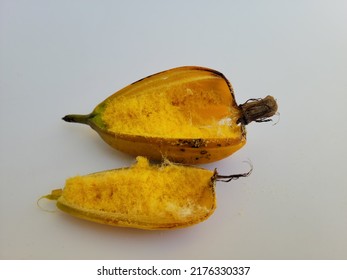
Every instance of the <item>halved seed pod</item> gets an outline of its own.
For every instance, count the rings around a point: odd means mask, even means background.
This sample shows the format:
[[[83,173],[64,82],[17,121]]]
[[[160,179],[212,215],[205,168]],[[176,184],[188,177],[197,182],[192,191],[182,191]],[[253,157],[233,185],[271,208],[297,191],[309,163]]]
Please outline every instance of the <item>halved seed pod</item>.
[[[88,124],[101,136],[103,140],[113,147],[128,154],[145,156],[153,160],[160,160],[164,157],[175,162],[194,164],[213,162],[227,157],[245,145],[246,141],[245,125],[253,121],[265,121],[277,112],[277,104],[273,97],[268,96],[263,99],[253,99],[239,106],[236,102],[231,84],[221,73],[211,69],[191,66],[176,68],[153,75],[138,81],[117,92],[98,105],[90,115],[68,115],[62,118],[66,121]]]
[[[214,211],[216,207],[215,184],[216,180],[229,180],[246,176],[250,173],[227,176],[219,176],[217,172],[191,166],[186,166],[167,162],[161,165],[151,165],[146,158],[137,157],[137,163],[128,168],[118,169],[69,178],[63,189],[53,190],[51,194],[41,197],[57,201],[57,207],[67,213],[77,217],[99,223],[115,226],[129,227],[152,230],[159,229],[172,229],[190,226],[206,220]]]

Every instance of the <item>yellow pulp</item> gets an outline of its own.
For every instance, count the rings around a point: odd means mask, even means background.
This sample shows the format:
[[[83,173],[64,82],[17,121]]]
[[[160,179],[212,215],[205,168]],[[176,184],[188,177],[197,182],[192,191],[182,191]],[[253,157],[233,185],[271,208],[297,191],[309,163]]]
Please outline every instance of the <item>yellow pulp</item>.
[[[207,170],[170,164],[161,166],[153,165],[149,165],[148,160],[142,157],[137,157],[138,162],[130,168],[121,169],[91,174],[91,175],[74,177],[67,180],[62,196],[59,201],[73,209],[82,210],[87,213],[102,212],[108,217],[113,214],[121,220],[134,221],[138,221],[142,223],[179,222],[192,220],[196,217],[205,216],[214,209],[214,191],[212,185],[211,178],[214,172]]]
[[[174,138],[217,138],[221,137],[232,138],[240,134],[240,128],[236,123],[237,119],[241,116],[238,108],[232,99],[230,90],[224,80],[220,79],[213,79],[214,87],[209,86],[210,81],[204,81],[192,82],[185,84],[165,87],[165,86],[150,88],[144,92],[136,94],[115,95],[107,101],[105,110],[103,113],[102,118],[110,131],[117,133],[155,137]]]

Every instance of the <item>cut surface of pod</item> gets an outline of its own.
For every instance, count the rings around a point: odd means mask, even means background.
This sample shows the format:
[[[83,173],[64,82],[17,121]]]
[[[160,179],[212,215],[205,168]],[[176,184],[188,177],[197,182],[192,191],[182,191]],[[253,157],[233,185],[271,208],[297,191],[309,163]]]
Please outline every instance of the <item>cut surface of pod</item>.
[[[74,216],[99,223],[115,226],[128,227],[153,230],[158,229],[171,229],[185,227],[196,224],[205,220],[213,213],[216,207],[215,182],[219,179],[217,172],[191,166],[175,164],[168,162],[162,165],[152,164],[145,158],[137,156],[137,163],[130,167],[95,173],[83,176],[78,176],[67,179],[64,188],[53,190],[51,194],[41,197],[57,201],[57,207],[63,211]],[[233,179],[249,175],[246,174],[227,176],[220,176],[221,180]]]
[[[271,96],[266,97],[270,102],[263,102],[261,106],[249,106],[254,104],[259,105],[260,100],[252,100],[245,106],[237,105],[232,87],[223,74],[211,69],[193,66],[185,66],[158,73],[140,80],[126,87],[112,95],[96,107],[93,112],[87,115],[68,115],[62,118],[66,121],[88,124],[101,136],[103,140],[113,147],[128,154],[145,156],[153,160],[162,160],[163,157],[175,162],[194,164],[206,163],[219,160],[230,155],[245,145],[246,137],[245,125],[252,121],[262,120],[271,117],[278,109],[275,101]]]

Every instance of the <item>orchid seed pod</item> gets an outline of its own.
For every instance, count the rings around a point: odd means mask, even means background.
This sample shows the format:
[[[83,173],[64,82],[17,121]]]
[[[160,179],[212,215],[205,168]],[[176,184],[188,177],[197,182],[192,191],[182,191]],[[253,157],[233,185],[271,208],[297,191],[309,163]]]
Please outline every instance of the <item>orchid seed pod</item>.
[[[202,222],[212,215],[216,207],[216,200],[215,189],[216,181],[228,181],[249,175],[252,169],[248,173],[225,176],[219,175],[216,170],[212,171],[196,167],[173,163],[166,161],[162,164],[150,164],[146,158],[137,157],[137,163],[130,167],[100,172],[82,176],[78,176],[67,179],[64,188],[54,190],[48,195],[40,197],[56,201],[57,208],[73,216],[98,223],[115,226],[154,230],[175,229],[190,226]]]
[[[261,99],[251,99],[240,105],[236,104],[233,88],[224,75],[217,71],[207,68],[192,66],[186,66],[172,69],[149,76],[134,83],[116,92],[97,106],[92,113],[85,115],[68,115],[63,118],[66,122],[71,122],[87,124],[97,132],[105,142],[116,149],[135,156],[144,156],[152,160],[161,161],[164,157],[174,162],[193,164],[207,163],[217,161],[229,156],[244,146],[246,142],[246,134],[245,125],[253,122],[261,122],[268,121],[277,112],[277,102],[271,95]]]

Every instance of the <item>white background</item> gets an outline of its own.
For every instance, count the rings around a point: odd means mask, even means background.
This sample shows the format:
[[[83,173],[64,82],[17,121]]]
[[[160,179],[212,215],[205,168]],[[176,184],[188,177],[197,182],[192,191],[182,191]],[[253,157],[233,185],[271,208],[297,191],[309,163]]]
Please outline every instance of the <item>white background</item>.
[[[317,1],[300,0],[286,1],[220,1],[188,0],[164,1],[85,1],[79,0],[37,1],[0,0],[0,161],[0,259],[347,259],[347,196],[346,155],[347,127],[346,123],[347,77],[347,2],[343,0]],[[171,231],[147,231],[110,227],[76,219],[58,211],[51,213],[42,211],[36,204],[38,198],[56,188],[63,187],[66,177],[130,165],[134,158],[111,149],[87,126],[65,123],[60,118],[69,113],[89,113],[99,102],[128,84],[153,73],[182,65],[198,65],[213,68],[225,74],[233,85],[238,103],[270,94],[276,97],[279,103],[280,119],[277,125],[266,123],[248,125],[248,144],[233,156],[205,167],[218,169],[221,174],[237,173],[249,169],[243,160],[251,160],[255,169],[250,177],[217,186],[218,209],[209,220],[193,227]]]

